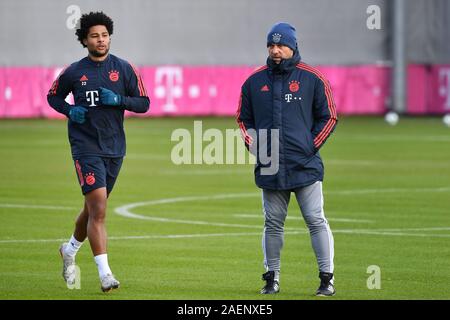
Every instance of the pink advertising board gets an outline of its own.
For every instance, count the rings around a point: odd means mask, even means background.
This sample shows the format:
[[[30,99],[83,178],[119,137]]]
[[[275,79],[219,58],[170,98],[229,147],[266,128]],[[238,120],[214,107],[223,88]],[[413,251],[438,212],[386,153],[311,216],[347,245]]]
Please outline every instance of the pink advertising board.
[[[256,67],[246,66],[184,66],[169,65],[141,67],[139,69],[151,100],[150,112],[138,116],[231,116],[235,114],[241,85]],[[339,114],[384,114],[389,107],[390,99],[390,68],[385,66],[370,65],[360,66],[316,66],[330,81]],[[63,67],[48,68],[44,67],[0,67],[0,118],[31,118],[35,117],[58,118],[63,117],[47,105],[46,95],[53,81]],[[450,111],[450,65],[409,65],[408,69],[407,102],[409,114],[441,114]],[[66,101],[72,102],[70,95]]]

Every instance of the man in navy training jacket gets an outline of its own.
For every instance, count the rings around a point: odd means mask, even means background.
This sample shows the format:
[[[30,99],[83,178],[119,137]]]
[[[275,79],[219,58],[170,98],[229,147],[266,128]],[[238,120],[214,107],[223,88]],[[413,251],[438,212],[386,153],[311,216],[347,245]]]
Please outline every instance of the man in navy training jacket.
[[[265,221],[262,242],[266,272],[262,275],[266,283],[260,293],[265,294],[279,293],[280,288],[280,255],[284,240],[284,225],[291,193],[294,193],[309,231],[319,270],[320,285],[316,292],[316,296],[331,296],[335,294],[334,281],[334,243],[333,236],[323,210],[324,202],[322,188],[324,169],[319,150],[333,131],[337,122],[337,115],[329,83],[319,71],[301,61],[294,27],[287,23],[276,23],[267,34],[267,45],[269,56],[266,64],[255,71],[243,84],[237,114],[237,121],[247,148],[258,157],[255,172],[255,180],[258,187],[262,189],[262,204]],[[278,133],[277,149],[272,150],[271,159],[277,159],[276,172],[263,171],[269,165],[261,159],[259,152],[262,144],[269,154],[274,144],[273,131]],[[261,141],[260,134],[266,130],[268,138]]]
[[[74,284],[76,279],[75,257],[84,240],[88,237],[99,274],[102,292],[107,292],[118,288],[120,284],[109,267],[107,253],[107,237],[105,224],[107,201],[119,173],[126,150],[126,145],[123,124],[125,110],[140,113],[148,112],[150,103],[142,79],[133,65],[109,53],[111,38],[113,31],[113,21],[102,12],[91,12],[82,15],[76,34],[82,46],[88,49],[88,56],[72,64],[62,71],[49,90],[47,98],[50,106],[68,118],[68,133],[74,165],[84,198],[84,204],[75,224],[75,229],[69,241],[61,245],[60,252],[63,262],[63,276],[67,284]],[[74,98],[74,105],[69,104],[64,100],[71,91]]]

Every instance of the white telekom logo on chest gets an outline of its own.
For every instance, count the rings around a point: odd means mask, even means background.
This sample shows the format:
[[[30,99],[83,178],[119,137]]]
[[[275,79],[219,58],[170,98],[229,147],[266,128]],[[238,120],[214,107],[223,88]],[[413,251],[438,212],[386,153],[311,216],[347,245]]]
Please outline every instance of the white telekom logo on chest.
[[[290,94],[285,94],[285,101],[289,103],[293,100],[301,100],[301,97],[297,97],[292,94],[288,93]]]
[[[98,106],[94,103],[99,101],[99,95],[97,90],[93,90],[95,91],[86,91],[86,100],[89,102],[91,107]]]

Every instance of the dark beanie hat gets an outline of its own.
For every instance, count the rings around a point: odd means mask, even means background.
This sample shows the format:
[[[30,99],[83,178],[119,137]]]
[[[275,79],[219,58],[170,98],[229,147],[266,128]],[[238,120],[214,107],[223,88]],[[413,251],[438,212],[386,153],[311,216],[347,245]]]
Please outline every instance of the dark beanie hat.
[[[277,24],[273,25],[267,36],[267,46],[270,46],[272,44],[278,44],[287,46],[295,51],[297,47],[296,30],[293,26],[287,23],[282,22]]]

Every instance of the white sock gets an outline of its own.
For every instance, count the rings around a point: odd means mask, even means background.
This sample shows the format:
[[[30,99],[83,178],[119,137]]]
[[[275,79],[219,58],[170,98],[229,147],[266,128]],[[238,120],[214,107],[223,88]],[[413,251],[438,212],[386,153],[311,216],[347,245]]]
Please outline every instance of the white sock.
[[[76,255],[81,246],[83,242],[78,242],[80,241],[76,240],[74,236],[72,235],[69,241],[67,246],[65,248],[64,254],[72,257]]]
[[[112,274],[112,272],[109,266],[108,261],[107,254],[101,254],[94,257],[95,261],[95,262],[97,265],[100,279],[107,275],[108,274]]]

